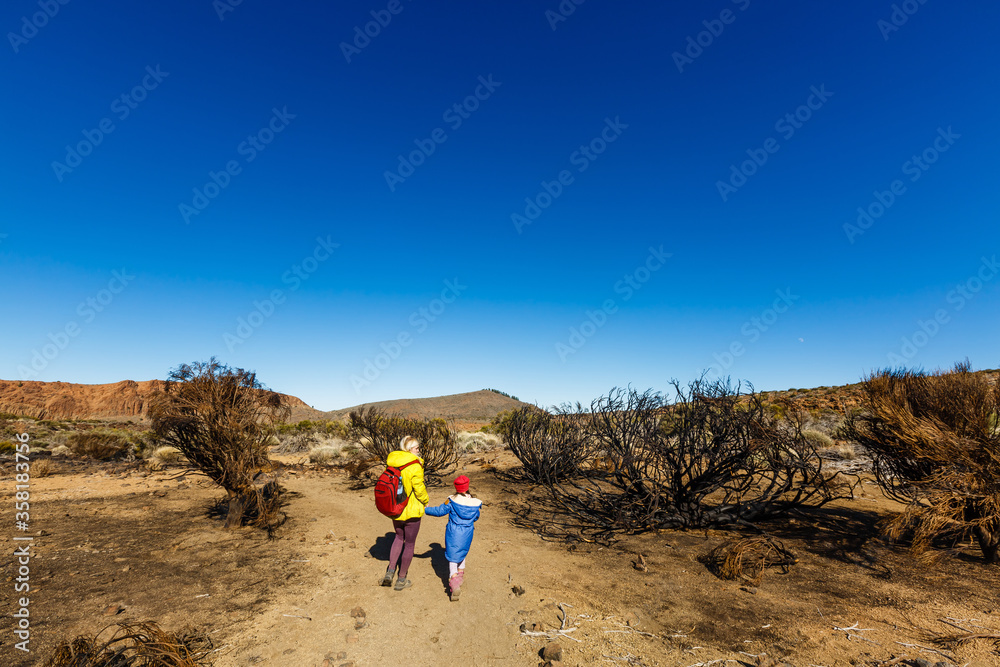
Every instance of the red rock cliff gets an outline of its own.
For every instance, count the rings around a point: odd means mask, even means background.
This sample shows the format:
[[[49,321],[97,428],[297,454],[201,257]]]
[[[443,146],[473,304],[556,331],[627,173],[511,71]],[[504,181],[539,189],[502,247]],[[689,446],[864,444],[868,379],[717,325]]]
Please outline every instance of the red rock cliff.
[[[89,385],[60,382],[12,381],[0,380],[0,412],[26,416],[38,419],[104,419],[145,418],[149,405],[149,400],[153,393],[162,389],[165,383],[160,380],[138,382],[129,380],[111,384]],[[309,408],[304,402],[295,397],[284,395],[293,408]]]

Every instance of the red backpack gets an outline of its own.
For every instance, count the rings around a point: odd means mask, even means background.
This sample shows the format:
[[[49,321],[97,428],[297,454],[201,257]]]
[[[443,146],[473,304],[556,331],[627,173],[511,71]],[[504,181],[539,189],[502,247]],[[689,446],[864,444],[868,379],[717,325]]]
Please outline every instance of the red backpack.
[[[395,518],[402,514],[410,498],[405,493],[402,478],[402,469],[420,461],[416,459],[399,467],[393,466],[387,466],[386,470],[382,473],[376,483],[374,491],[376,508],[383,514],[391,518]]]

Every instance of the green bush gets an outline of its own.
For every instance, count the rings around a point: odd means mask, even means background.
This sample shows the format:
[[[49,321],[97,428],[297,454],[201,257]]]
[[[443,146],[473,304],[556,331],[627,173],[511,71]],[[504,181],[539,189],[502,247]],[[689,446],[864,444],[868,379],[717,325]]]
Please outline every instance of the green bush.
[[[338,420],[328,420],[319,426],[318,430],[327,436],[343,440],[347,440],[349,436],[349,431],[348,426],[345,422]]]
[[[787,418],[788,414],[788,406],[783,403],[768,403],[766,406],[772,417],[779,420],[783,420]]]

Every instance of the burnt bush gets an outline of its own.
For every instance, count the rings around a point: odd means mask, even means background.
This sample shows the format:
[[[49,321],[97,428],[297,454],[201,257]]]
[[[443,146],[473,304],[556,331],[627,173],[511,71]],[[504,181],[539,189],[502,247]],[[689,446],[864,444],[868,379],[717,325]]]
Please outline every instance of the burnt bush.
[[[937,545],[957,550],[974,538],[987,563],[1000,564],[1000,431],[996,420],[1000,404],[1000,385],[972,371],[967,361],[956,365],[952,371],[931,373],[904,369],[886,369],[872,373],[862,381],[863,395],[862,408],[850,414],[840,435],[859,444],[872,456],[875,478],[886,495],[906,504],[906,509],[882,525],[889,539],[909,538],[915,554],[930,554]]]
[[[565,410],[555,415],[534,406],[524,406],[518,409],[501,413],[493,422],[492,429],[522,464],[519,476],[536,483],[554,482],[576,473],[591,456],[590,441],[586,423],[586,416],[582,411],[575,413]]]
[[[454,470],[457,464],[458,453],[455,432],[444,419],[415,419],[387,413],[373,406],[350,412],[348,423],[348,440],[362,448],[367,455],[367,459],[355,461],[354,465],[369,468],[384,464],[389,453],[396,450],[403,437],[409,435],[419,440],[421,457],[424,461],[424,475],[428,484],[440,484],[440,478]]]
[[[278,521],[280,503],[278,486],[273,476],[267,448],[277,422],[290,412],[280,395],[267,390],[257,381],[255,372],[227,367],[213,358],[209,361],[182,365],[170,373],[165,389],[153,398],[149,413],[153,431],[161,445],[176,447],[196,467],[227,491],[229,504],[226,528],[233,528],[245,523],[271,529]]]
[[[581,424],[586,450],[595,452],[595,458],[569,457],[574,468],[557,477],[552,474],[544,478],[554,512],[573,519],[584,533],[604,538],[616,532],[633,533],[662,528],[695,528],[743,524],[775,516],[806,504],[822,504],[851,492],[852,485],[838,473],[826,474],[814,445],[803,435],[800,420],[780,421],[752,388],[745,393],[725,380],[711,382],[701,379],[684,386],[675,381],[672,400],[650,390],[616,389],[594,401]]]

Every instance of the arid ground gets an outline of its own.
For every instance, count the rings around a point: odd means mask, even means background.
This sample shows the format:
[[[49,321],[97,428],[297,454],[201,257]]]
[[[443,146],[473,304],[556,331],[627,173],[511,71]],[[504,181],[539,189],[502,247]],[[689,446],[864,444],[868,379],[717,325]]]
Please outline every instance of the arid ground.
[[[172,632],[191,625],[210,634],[215,666],[382,665],[388,658],[412,665],[538,665],[542,648],[558,642],[563,665],[758,665],[778,657],[795,667],[894,664],[1000,665],[996,644],[987,637],[947,646],[934,642],[943,635],[1000,633],[1000,568],[982,566],[971,554],[926,567],[871,537],[876,520],[894,508],[871,483],[863,485],[857,498],[767,529],[799,558],[786,572],[767,570],[759,587],[717,578],[697,558],[736,534],[719,531],[669,532],[624,537],[611,546],[546,538],[512,523],[512,509],[531,500],[532,487],[507,481],[494,473],[517,464],[507,451],[464,456],[458,470],[472,477],[472,491],[484,501],[460,602],[450,602],[445,591],[444,519],[424,518],[411,571],[413,587],[400,592],[378,586],[391,543],[391,523],[375,511],[370,489],[352,490],[344,471],[305,464],[305,457],[287,456],[281,484],[287,489],[287,521],[272,537],[250,527],[227,533],[213,507],[223,494],[205,478],[174,467],[152,473],[138,464],[51,461],[53,474],[32,481],[31,654],[14,650],[10,615],[0,621],[0,665],[41,665],[59,642],[119,621],[153,620]],[[13,465],[2,462],[4,516],[13,505]],[[13,598],[13,562],[5,562],[4,600]],[[447,487],[431,488],[432,502],[444,501]]]

